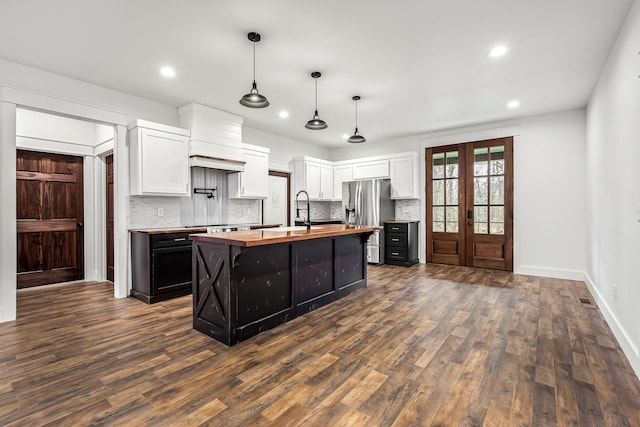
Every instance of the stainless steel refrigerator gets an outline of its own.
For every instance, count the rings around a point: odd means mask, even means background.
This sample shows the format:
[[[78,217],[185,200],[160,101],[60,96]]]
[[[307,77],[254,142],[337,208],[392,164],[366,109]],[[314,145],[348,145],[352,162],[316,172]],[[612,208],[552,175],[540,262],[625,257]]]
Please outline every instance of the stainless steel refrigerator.
[[[343,199],[342,204],[343,210],[343,220],[345,224],[356,225],[382,226],[385,221],[393,220],[395,216],[395,203],[390,197],[390,179],[375,179],[371,180],[343,182]],[[369,263],[380,264],[384,263],[384,232],[377,231],[372,234],[367,243],[367,258]]]

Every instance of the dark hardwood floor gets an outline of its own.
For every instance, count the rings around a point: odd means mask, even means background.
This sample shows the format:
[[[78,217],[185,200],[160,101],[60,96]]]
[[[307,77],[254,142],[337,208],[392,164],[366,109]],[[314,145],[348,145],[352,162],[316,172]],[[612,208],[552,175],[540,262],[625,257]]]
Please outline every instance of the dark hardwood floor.
[[[504,272],[435,265],[417,265],[410,268],[388,266],[370,267],[368,288],[229,348],[192,329],[191,295],[149,306],[133,299],[113,299],[111,283],[82,283],[55,288],[21,291],[18,295],[18,321],[0,324],[0,426],[55,425],[174,425],[373,426],[460,425],[513,426],[517,425],[640,426],[640,384],[597,308],[579,303],[579,297],[591,298],[583,282],[514,275]]]

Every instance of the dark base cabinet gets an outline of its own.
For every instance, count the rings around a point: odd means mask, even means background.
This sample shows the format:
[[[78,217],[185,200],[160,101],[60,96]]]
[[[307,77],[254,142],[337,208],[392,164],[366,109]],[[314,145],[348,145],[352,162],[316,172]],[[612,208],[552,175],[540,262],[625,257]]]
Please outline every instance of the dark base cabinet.
[[[142,232],[133,232],[131,236],[132,256],[132,287],[130,295],[148,304],[190,294],[192,289],[191,272],[191,242],[188,238],[189,234],[185,232],[153,234]]]
[[[193,241],[193,328],[230,346],[365,287],[367,268],[365,244],[370,233],[305,240],[252,247],[235,246],[198,240]]]
[[[386,246],[385,251],[385,263],[392,265],[409,266],[419,263],[418,250],[419,245],[418,238],[418,221],[390,221],[384,223],[385,237]]]

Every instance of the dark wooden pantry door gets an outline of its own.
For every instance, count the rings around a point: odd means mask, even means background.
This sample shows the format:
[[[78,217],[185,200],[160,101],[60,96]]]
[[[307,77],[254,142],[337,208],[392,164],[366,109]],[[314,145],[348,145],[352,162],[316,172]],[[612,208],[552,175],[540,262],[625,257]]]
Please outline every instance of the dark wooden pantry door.
[[[17,288],[24,288],[84,278],[83,263],[83,158],[79,157],[29,151],[17,150],[16,156],[17,254]]]
[[[513,271],[513,138],[509,137],[426,149],[427,262],[487,268]]]
[[[106,257],[107,273],[106,271],[107,280],[114,282],[114,171],[113,156],[112,154],[105,157],[106,171]]]

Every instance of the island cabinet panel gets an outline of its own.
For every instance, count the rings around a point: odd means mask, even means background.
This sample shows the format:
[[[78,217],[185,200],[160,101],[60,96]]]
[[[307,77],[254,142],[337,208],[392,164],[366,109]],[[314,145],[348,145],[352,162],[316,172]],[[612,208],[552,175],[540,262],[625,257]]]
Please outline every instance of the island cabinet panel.
[[[193,265],[193,327],[198,330],[228,345],[233,345],[250,337],[338,299],[366,286],[366,242],[370,232],[249,247],[232,245],[202,240],[194,240],[192,249]]]
[[[193,277],[193,318],[194,328],[210,336],[227,344],[230,337],[231,323],[236,314],[230,311],[236,307],[230,303],[236,298],[229,286],[230,262],[229,245],[219,244],[193,246],[192,253]]]
[[[273,245],[269,251],[265,251],[260,248],[249,249],[240,253],[235,259],[231,271],[233,281],[237,283],[238,327],[242,329],[248,325],[278,313],[290,310],[292,306],[292,288],[290,275],[282,272],[290,270],[290,248],[286,245]]]
[[[294,274],[297,293],[296,298],[296,313],[302,314],[333,301],[334,285],[334,263],[333,248],[335,239],[321,239],[300,242],[294,245]]]

